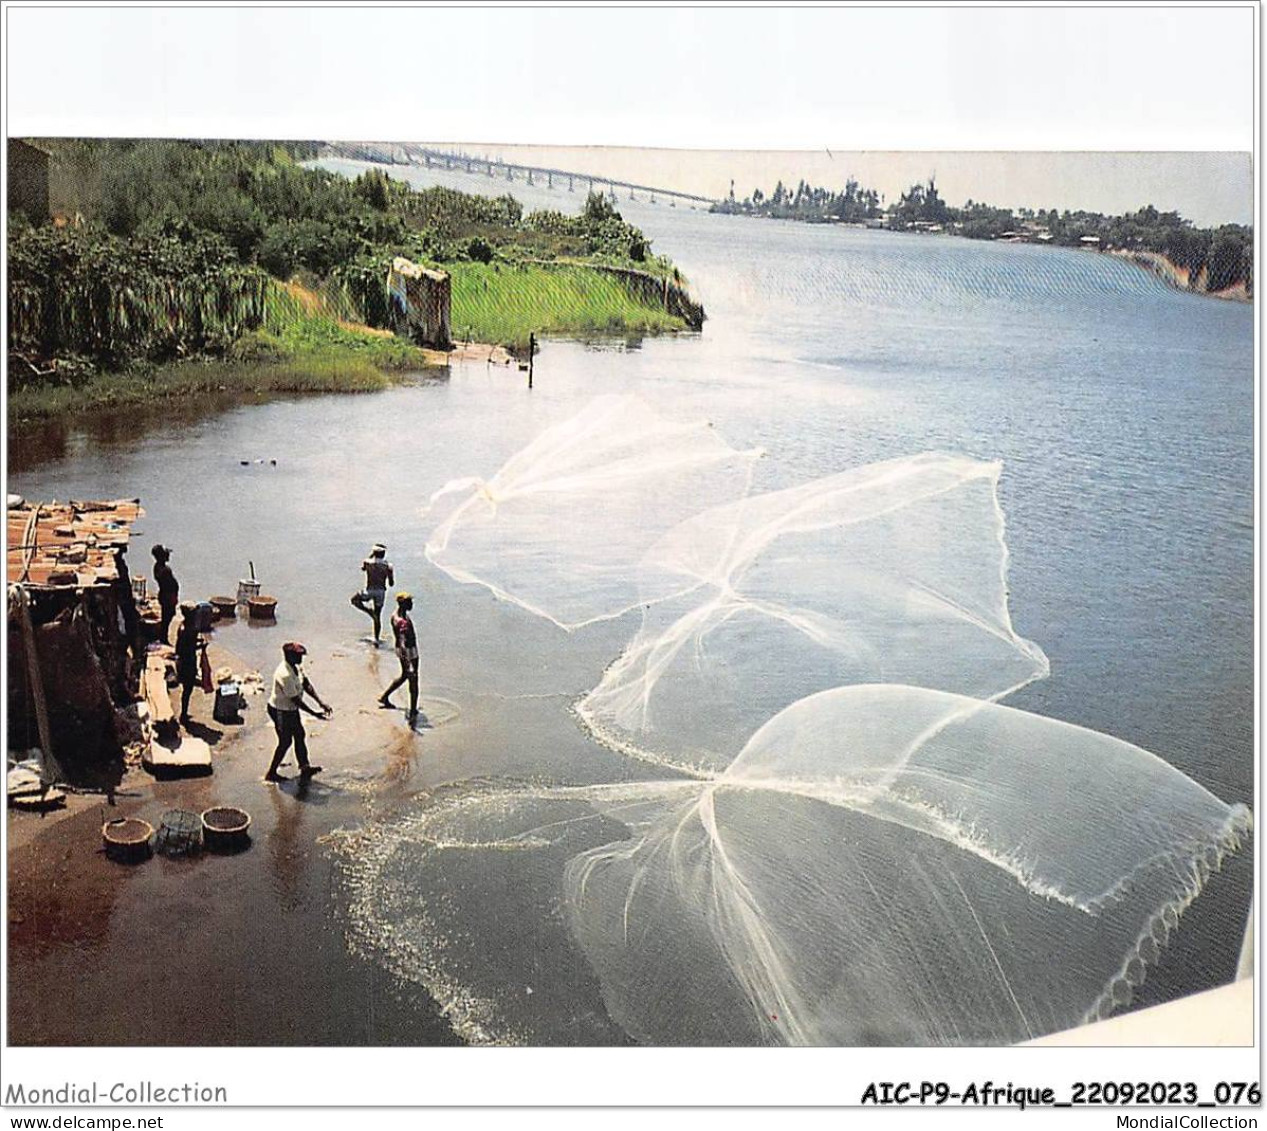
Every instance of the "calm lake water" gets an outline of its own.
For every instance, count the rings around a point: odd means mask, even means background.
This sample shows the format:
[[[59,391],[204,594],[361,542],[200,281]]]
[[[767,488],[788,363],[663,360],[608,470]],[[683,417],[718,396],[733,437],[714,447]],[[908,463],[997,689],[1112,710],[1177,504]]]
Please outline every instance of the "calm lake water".
[[[648,768],[591,743],[569,712],[637,627],[627,619],[571,635],[432,569],[421,553],[429,527],[419,510],[451,478],[488,474],[545,427],[574,415],[597,393],[635,393],[672,418],[708,418],[735,447],[765,447],[756,488],[780,487],[875,460],[937,448],[1004,462],[1000,497],[1007,517],[1012,615],[1017,631],[1047,651],[1052,675],[1009,699],[1010,704],[1105,732],[1157,753],[1227,802],[1253,803],[1253,309],[1176,292],[1120,260],[1090,253],[763,221],[622,201],[618,206],[685,270],[710,317],[701,335],[607,343],[545,342],[531,392],[518,372],[472,363],[382,394],[189,405],[10,437],[10,489],[34,499],[141,496],[147,512],[142,541],[174,545],[173,565],[188,595],[231,593],[250,562],[280,604],[277,630],[230,629],[220,640],[260,667],[271,665],[282,636],[310,643],[314,681],[322,689],[323,654],[357,645],[365,623],[346,603],[371,542],[386,540],[399,582],[416,594],[425,694],[453,706],[457,721],[424,739],[406,798],[398,799],[392,819],[404,821],[437,789],[479,779],[581,784],[647,776]],[[426,987],[462,1021],[462,1001],[506,995],[474,1019],[525,1039],[581,1043],[622,1039],[557,922],[523,926],[552,912],[547,882],[506,884],[501,907],[489,900],[485,938],[425,942],[439,894],[424,909],[410,896],[427,851],[401,834],[375,857],[374,895],[350,868],[355,944]],[[1246,848],[1193,908],[1142,998],[1150,1001],[1226,980],[1234,967],[1252,881]],[[581,195],[421,171],[415,178],[476,191],[513,191],[532,207],[577,207]],[[551,1011],[508,988],[529,981],[570,1008]],[[385,941],[384,922],[419,935],[405,948]],[[577,1019],[570,1031],[541,1031],[561,1011]],[[138,546],[134,574],[150,564]]]

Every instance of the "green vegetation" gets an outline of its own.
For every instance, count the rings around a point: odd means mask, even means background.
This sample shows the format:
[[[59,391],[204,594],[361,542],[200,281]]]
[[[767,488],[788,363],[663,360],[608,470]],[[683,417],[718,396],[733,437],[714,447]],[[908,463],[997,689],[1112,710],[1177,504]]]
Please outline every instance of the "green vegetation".
[[[709,211],[722,213],[761,216],[821,223],[830,222],[860,223],[880,217],[882,197],[873,190],[864,188],[854,178],[849,178],[843,190],[839,192],[813,187],[802,179],[794,192],[788,191],[780,180],[769,197],[758,187],[749,198],[737,202],[732,184],[728,199],[713,205]]]
[[[262,393],[365,392],[381,390],[392,383],[392,377],[369,360],[301,353],[289,360],[229,360],[191,359],[154,367],[136,366],[118,373],[91,373],[72,384],[28,384],[10,393],[8,401],[9,425],[100,409],[136,406],[171,398],[210,393]]]
[[[55,209],[70,219],[34,228],[14,213],[8,236],[11,390],[32,406],[41,387],[66,404],[78,387],[85,403],[122,403],[129,381],[143,399],[205,385],[233,385],[257,365],[260,383],[272,388],[304,388],[299,371],[310,366],[316,387],[329,387],[345,371],[350,388],[365,385],[364,369],[396,369],[424,364],[425,356],[406,341],[370,331],[393,326],[386,268],[397,254],[454,274],[453,333],[469,326],[482,341],[522,344],[530,333],[585,333],[681,329],[684,319],[667,315],[657,287],[626,285],[616,273],[585,273],[587,264],[630,268],[677,281],[671,262],[652,256],[649,241],[603,198],[592,194],[579,217],[541,211],[523,218],[521,205],[509,195],[492,200],[439,187],[418,191],[373,169],[353,180],[296,163],[318,152],[315,143],[71,141],[45,142],[57,171]],[[223,380],[179,361],[218,358],[232,369]]]
[[[1159,254],[1200,282],[1200,289],[1214,293],[1242,283],[1252,294],[1253,228],[1226,224],[1215,229],[1198,229],[1176,211],[1160,212],[1151,204],[1134,212],[1111,217],[1097,212],[1022,209],[1016,212],[968,201],[962,209],[948,207],[940,198],[932,178],[926,185],[914,185],[889,212],[891,228],[939,226],[964,237],[989,239],[1006,238],[1071,247],[1091,245],[1101,250],[1142,251]]]
[[[134,239],[122,239],[107,232],[47,227],[15,231],[9,237],[9,351],[26,359],[74,358],[101,368],[115,368],[132,359],[163,359],[199,352],[222,352],[236,337],[263,321],[268,278],[261,270],[240,266],[232,249],[218,236],[179,227],[173,221]]]
[[[527,344],[528,329],[540,334],[594,334],[631,331],[660,332],[680,327],[681,321],[651,306],[636,301],[618,277],[582,267],[474,263],[452,264],[452,323],[454,336],[521,347]]]
[[[729,199],[714,206],[711,211],[813,222],[867,222],[894,230],[939,231],[975,239],[1005,239],[1068,247],[1093,246],[1103,250],[1153,253],[1162,256],[1187,273],[1195,288],[1215,293],[1241,284],[1252,294],[1253,228],[1229,224],[1213,229],[1196,228],[1176,212],[1160,212],[1151,204],[1135,212],[1112,217],[1093,212],[1001,208],[969,200],[958,209],[945,203],[933,179],[912,186],[885,209],[880,208],[884,198],[850,178],[842,192],[813,187],[802,181],[792,193],[780,182],[768,197],[758,189],[749,197],[737,202],[732,188]]]
[[[394,335],[348,326],[329,314],[321,297],[298,289],[303,300],[269,279],[260,327],[240,333],[219,355],[206,354],[158,363],[138,359],[115,371],[100,371],[78,358],[56,359],[45,373],[33,373],[30,367],[10,366],[9,420],[12,424],[103,408],[117,408],[203,393],[294,393],[379,391],[393,383],[399,373],[421,369],[429,362],[421,349]]]

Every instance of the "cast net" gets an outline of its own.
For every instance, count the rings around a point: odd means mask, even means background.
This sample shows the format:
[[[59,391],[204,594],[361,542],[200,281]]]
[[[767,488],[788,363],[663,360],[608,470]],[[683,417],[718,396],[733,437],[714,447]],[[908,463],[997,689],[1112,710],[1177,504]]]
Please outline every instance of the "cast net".
[[[575,417],[549,428],[511,458],[489,479],[455,479],[433,496],[429,516],[438,522],[425,545],[428,559],[458,581],[482,584],[498,596],[568,629],[621,615],[642,601],[663,599],[698,581],[683,574],[636,570],[647,549],[660,535],[695,511],[743,496],[748,490],[752,466],[761,452],[733,450],[706,422],[680,423],[663,419],[635,396],[606,396],[595,399]]]
[[[598,736],[635,754],[706,772],[721,769],[754,731],[782,708],[815,691],[852,683],[904,683],[992,700],[1048,673],[1043,651],[1014,632],[1008,609],[1003,515],[996,498],[1000,464],[935,452],[871,465],[710,509],[683,522],[654,544],[639,567],[647,599],[640,631],[577,708]],[[650,600],[670,590],[673,577],[681,595],[660,604]]]
[[[472,1040],[609,1043],[608,1025],[649,1044],[1000,1044],[1020,1041],[1106,1015],[1129,1002],[1191,901],[1252,825],[1244,806],[1229,806],[1149,752],[1107,736],[995,704],[906,686],[861,686],[821,693],[797,703],[759,730],[721,777],[466,795],[440,804],[358,857],[363,900],[391,903],[407,923],[427,925],[428,937],[402,946],[401,929],[367,934],[454,1002]]]

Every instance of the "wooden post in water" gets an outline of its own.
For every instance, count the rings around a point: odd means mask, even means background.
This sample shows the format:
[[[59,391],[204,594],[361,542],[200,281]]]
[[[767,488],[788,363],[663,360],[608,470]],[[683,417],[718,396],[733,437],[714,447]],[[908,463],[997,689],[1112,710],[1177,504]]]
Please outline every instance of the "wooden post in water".
[[[528,388],[531,390],[533,386],[534,360],[535,352],[535,333],[530,333],[529,344],[528,375]]]

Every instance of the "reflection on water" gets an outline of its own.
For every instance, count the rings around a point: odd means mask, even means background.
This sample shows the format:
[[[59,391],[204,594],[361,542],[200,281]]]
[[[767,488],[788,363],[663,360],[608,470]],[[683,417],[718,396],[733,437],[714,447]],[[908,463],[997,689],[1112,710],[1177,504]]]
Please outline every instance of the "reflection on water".
[[[423,753],[395,771],[419,791],[475,778],[578,785],[639,778],[646,770],[586,739],[569,712],[637,629],[629,618],[569,635],[475,587],[458,584],[425,562],[426,505],[433,491],[457,476],[492,474],[514,451],[600,394],[636,394],[671,419],[711,421],[733,447],[765,447],[753,488],[774,490],[865,463],[936,448],[1004,463],[998,491],[1008,520],[1010,606],[1016,629],[1050,656],[1051,677],[1010,698],[1013,705],[1097,730],[1153,751],[1229,803],[1252,803],[1253,309],[1169,291],[1150,275],[1104,255],[711,216],[621,202],[621,209],[681,265],[709,311],[704,333],[610,343],[544,342],[530,393],[518,371],[476,363],[454,366],[448,381],[426,381],[373,395],[185,402],[20,432],[10,438],[10,488],[34,499],[140,496],[147,511],[143,537],[175,546],[183,596],[231,593],[253,560],[264,591],[280,600],[276,627],[231,623],[215,630],[219,641],[262,671],[271,671],[282,639],[304,639],[317,687],[340,649],[355,648],[364,619],[347,605],[371,543],[385,540],[399,585],[415,594],[425,708],[451,699],[456,717],[425,732]],[[1188,916],[1144,1000],[1215,982],[1234,968],[1251,869],[1235,861]],[[539,877],[522,879],[522,898],[548,911],[551,900]],[[363,905],[365,916],[409,916],[412,901]],[[279,875],[299,834],[281,830]],[[559,196],[538,189],[527,205],[560,207]],[[383,850],[384,875],[413,857]],[[610,1023],[594,1017],[583,1035],[610,1034]],[[436,978],[459,995],[461,978]],[[509,914],[490,899],[489,919]],[[277,466],[239,465],[262,456]]]
[[[66,420],[58,419],[42,422],[20,422],[9,426],[9,471],[11,475],[49,462],[71,458],[87,450],[104,448],[127,449],[152,432],[214,419],[228,409],[246,403],[258,403],[266,398],[256,395],[208,393],[167,402],[104,410]]]

